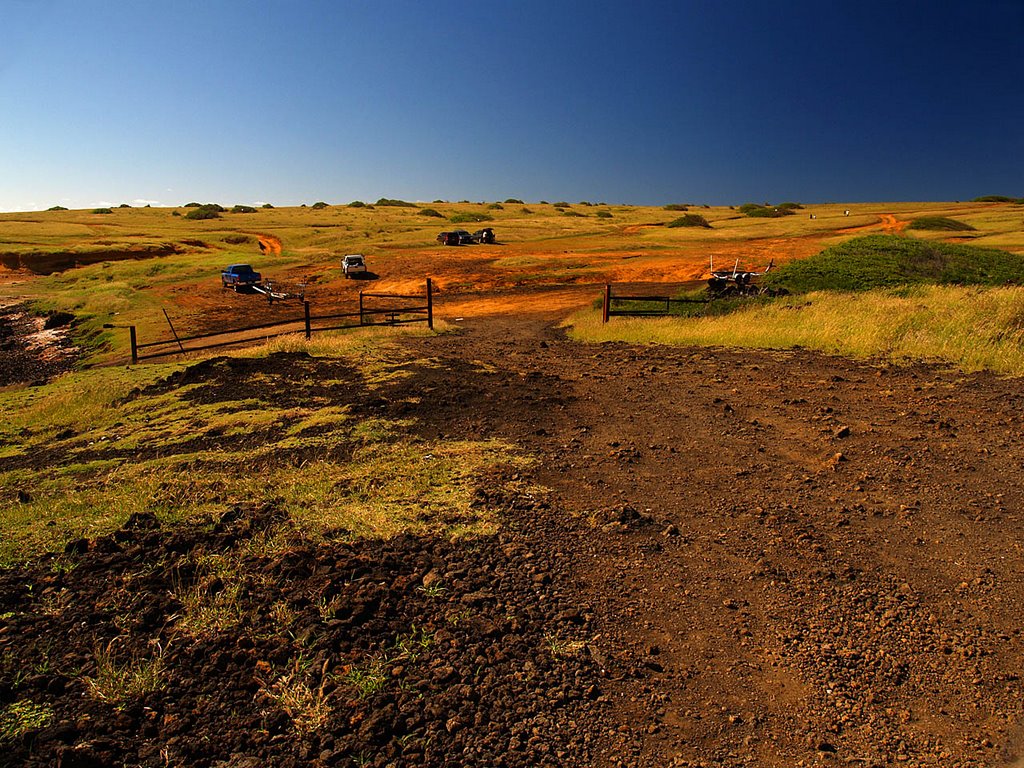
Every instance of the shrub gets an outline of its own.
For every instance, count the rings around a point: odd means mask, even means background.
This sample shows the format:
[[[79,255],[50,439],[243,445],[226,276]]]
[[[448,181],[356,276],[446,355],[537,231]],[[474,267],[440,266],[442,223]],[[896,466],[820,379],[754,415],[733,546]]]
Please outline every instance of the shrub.
[[[775,207],[782,209],[795,210],[803,209],[803,206],[801,204],[794,202],[784,202]]]
[[[568,208],[572,206],[568,202],[557,202],[552,205],[556,208]]]
[[[114,211],[107,207],[102,207],[100,208],[94,208],[91,212],[95,214],[110,214]]]
[[[173,216],[180,217],[181,215],[181,213],[180,212],[176,210],[172,210],[171,215]]]
[[[404,207],[418,207],[413,203],[408,202],[398,199],[380,198],[376,203],[377,206]]]
[[[432,208],[422,208],[418,213],[419,215],[426,216],[430,217],[443,218],[443,214]]]
[[[688,205],[684,204],[669,204],[664,206],[663,205],[663,210],[670,211],[679,211],[684,212],[689,209]]]
[[[588,201],[581,201],[580,200],[579,205],[588,207],[592,207],[592,203]]]
[[[487,206],[488,210],[504,210],[504,206],[499,203],[493,203]]]
[[[274,207],[271,203],[267,202],[267,203],[262,204],[261,208],[266,209],[273,209]]]
[[[908,229],[917,230],[947,231],[976,231],[976,228],[969,224],[945,217],[933,216],[935,217],[922,217],[912,220],[908,226]]]
[[[231,213],[256,213],[256,208],[251,206],[243,205],[236,205],[231,208]]]
[[[131,208],[132,206],[126,203],[123,203],[119,205],[118,208]]]
[[[486,214],[471,212],[467,213],[457,213],[448,218],[451,223],[474,223],[494,220],[492,216]]]
[[[525,215],[530,215],[534,212],[533,211],[527,207],[523,207],[520,212]]]
[[[795,214],[792,209],[779,206],[763,205],[749,203],[740,206],[740,212],[751,217],[757,217],[776,218]]]
[[[604,219],[608,219],[612,218],[611,212],[607,211],[599,211],[596,213],[596,217]]]
[[[509,198],[504,201],[504,203],[509,204],[516,204],[523,205],[524,201],[519,199],[513,198]]]
[[[191,220],[205,220],[219,218],[219,206],[207,205],[202,205],[194,209],[185,214],[184,218]]]
[[[792,291],[835,290],[856,291],[882,287],[917,284],[999,285],[1024,282],[1024,256],[993,249],[940,242],[933,242],[891,235],[872,235],[854,239],[827,249],[812,257],[785,264],[764,277],[765,285],[784,287]]]
[[[563,213],[564,216],[573,217],[585,217],[586,215],[582,213],[575,211],[568,210],[564,210]]]
[[[245,235],[237,234],[223,237],[223,242],[234,245],[236,245],[250,242],[251,238]]]
[[[670,228],[687,227],[694,227],[711,228],[711,226],[703,216],[696,214],[687,214],[668,223],[665,225]]]
[[[541,205],[546,205],[550,204],[546,201],[542,200],[540,202]]]
[[[366,207],[366,204],[362,201],[357,200],[348,204],[348,207],[353,208],[361,208]]]
[[[972,202],[1020,202],[1023,198],[1015,198],[1007,196],[997,195],[989,195],[975,198]]]
[[[197,208],[203,205],[197,202],[188,202],[190,203],[186,203],[183,207],[188,208]]]
[[[59,205],[55,205],[47,209],[47,211],[65,211],[69,209],[67,208]]]
[[[323,201],[318,201],[311,206],[311,210],[320,210],[324,209],[328,207],[327,203]]]

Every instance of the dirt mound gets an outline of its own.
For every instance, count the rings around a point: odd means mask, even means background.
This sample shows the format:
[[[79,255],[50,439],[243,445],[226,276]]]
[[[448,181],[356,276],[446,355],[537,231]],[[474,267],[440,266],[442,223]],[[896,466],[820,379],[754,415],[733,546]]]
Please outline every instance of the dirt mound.
[[[263,234],[258,236],[258,243],[261,253],[273,255],[280,255],[282,252],[282,243],[280,239],[275,236]]]

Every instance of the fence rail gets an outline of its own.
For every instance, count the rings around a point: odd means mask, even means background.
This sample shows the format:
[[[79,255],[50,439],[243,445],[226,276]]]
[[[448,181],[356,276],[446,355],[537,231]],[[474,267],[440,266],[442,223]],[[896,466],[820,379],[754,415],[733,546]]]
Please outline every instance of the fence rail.
[[[320,332],[372,326],[383,326],[425,322],[433,330],[433,311],[432,280],[427,278],[425,295],[415,296],[379,293],[359,293],[359,311],[312,316],[309,301],[303,301],[303,315],[299,317],[220,331],[180,336],[171,328],[174,338],[139,343],[136,325],[129,326],[132,365],[144,360],[246,343],[303,332],[308,341],[314,332]],[[209,340],[229,336],[286,327],[273,333],[264,333],[248,338],[233,338],[187,347],[188,342]],[[410,306],[371,307],[366,304],[367,299],[426,302]],[[318,321],[352,320],[352,322],[327,325],[315,325]],[[140,350],[156,350],[143,355]]]
[[[701,298],[688,299],[662,295],[641,295],[619,296],[613,295],[613,284],[606,284],[603,298],[602,311],[602,321],[606,324],[611,316],[635,316],[639,317],[666,316],[670,313],[672,304],[703,304],[708,303],[709,299]],[[655,307],[636,307],[638,303],[662,305]]]

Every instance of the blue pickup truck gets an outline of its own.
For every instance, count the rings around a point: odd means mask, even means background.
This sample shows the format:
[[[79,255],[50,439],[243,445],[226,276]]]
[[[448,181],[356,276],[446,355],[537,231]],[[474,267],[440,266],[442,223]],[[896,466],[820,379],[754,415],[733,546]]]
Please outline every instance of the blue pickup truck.
[[[240,287],[249,287],[261,284],[261,274],[253,270],[251,266],[247,264],[236,264],[228,266],[221,274],[223,288],[230,287],[237,292]]]

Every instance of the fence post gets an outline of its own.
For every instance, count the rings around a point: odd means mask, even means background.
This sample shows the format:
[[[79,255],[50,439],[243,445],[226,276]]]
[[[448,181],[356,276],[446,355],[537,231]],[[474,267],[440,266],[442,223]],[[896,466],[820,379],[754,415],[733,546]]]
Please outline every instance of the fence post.
[[[433,306],[432,297],[432,282],[431,278],[427,278],[426,281],[427,315],[428,329],[432,331],[434,327],[433,320],[433,314],[432,310]]]
[[[363,291],[360,291],[359,296],[359,310],[360,326],[364,326],[364,300]]]
[[[303,300],[304,310],[305,334],[307,341],[311,339],[311,329],[310,306],[309,301]]]
[[[605,287],[602,316],[602,322],[607,323],[609,319],[609,315],[611,296],[611,284],[607,283]]]
[[[132,364],[134,365],[138,363],[138,353],[136,329],[134,325],[129,326],[130,338],[131,354]]]

